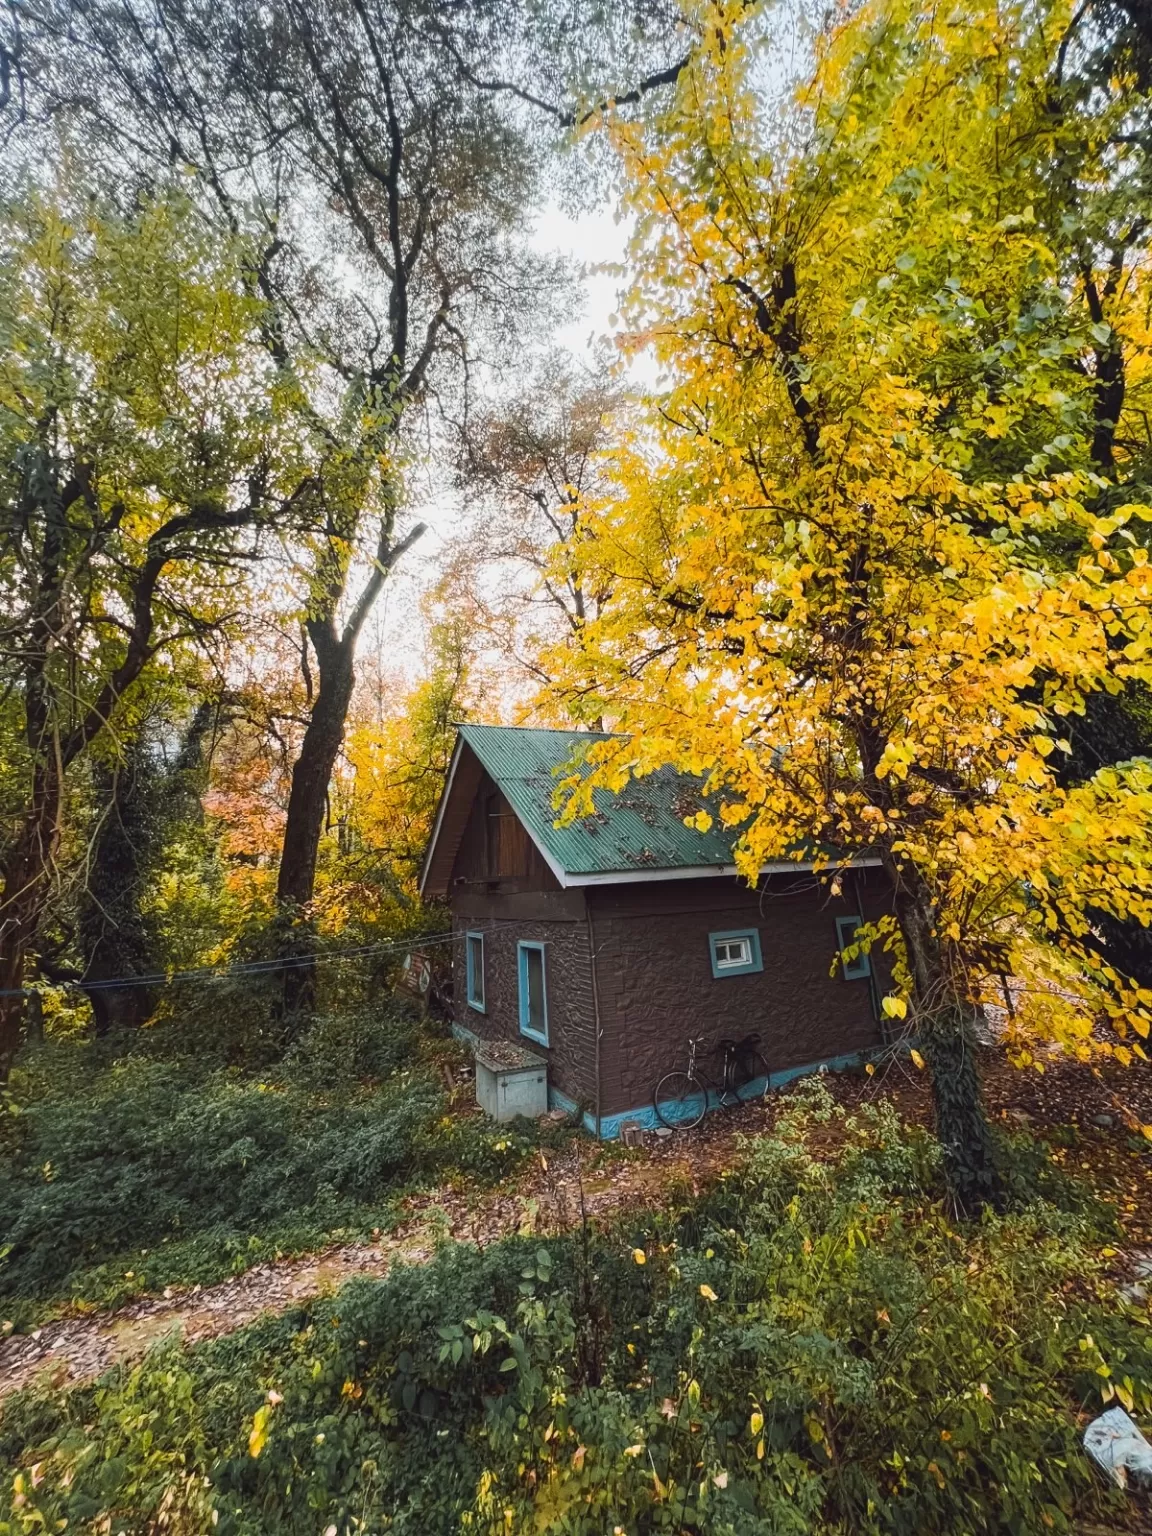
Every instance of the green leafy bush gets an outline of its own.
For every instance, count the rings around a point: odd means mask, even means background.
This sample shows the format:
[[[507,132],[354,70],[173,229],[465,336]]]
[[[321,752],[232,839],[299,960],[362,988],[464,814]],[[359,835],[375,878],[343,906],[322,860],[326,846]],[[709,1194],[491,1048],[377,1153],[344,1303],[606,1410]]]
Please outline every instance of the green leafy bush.
[[[106,1063],[84,1043],[57,1044],[25,1069],[23,1085],[0,1120],[0,1293],[9,1319],[36,1315],[14,1303],[69,1295],[108,1300],[144,1287],[209,1281],[280,1252],[322,1244],[326,1234],[368,1231],[387,1222],[387,1201],[403,1188],[460,1171],[495,1176],[513,1166],[531,1142],[521,1132],[500,1132],[477,1117],[447,1116],[444,1089],[426,1043],[411,1020],[358,1014],[321,1019],[298,1040],[279,1066],[258,1077],[210,1066],[187,1054],[164,1060],[153,1045]]]
[[[403,1269],[184,1355],[167,1349],[126,1377],[62,1397],[16,1399],[0,1422],[0,1460],[11,1464],[0,1532],[29,1532],[115,1513],[117,1530],[153,1529],[164,1499],[200,1497],[221,1536],[383,1530],[433,1536],[530,1530],[556,1536],[702,1532],[711,1536],[859,1532],[881,1536],[1073,1530],[1074,1520],[1110,1499],[1079,1450],[1077,1413],[1119,1399],[1148,1409],[1152,1335],[1101,1278],[1094,1235],[1078,1210],[1039,1200],[960,1228],[939,1201],[938,1155],[928,1137],[902,1129],[890,1109],[845,1116],[817,1086],[800,1093],[777,1127],[709,1196],[637,1229],[443,1249],[427,1267]]]

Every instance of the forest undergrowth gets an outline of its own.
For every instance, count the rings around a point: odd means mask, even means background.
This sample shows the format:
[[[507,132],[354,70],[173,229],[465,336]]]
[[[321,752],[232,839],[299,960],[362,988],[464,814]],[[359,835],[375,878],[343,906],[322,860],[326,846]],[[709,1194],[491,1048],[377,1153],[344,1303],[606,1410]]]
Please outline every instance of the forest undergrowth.
[[[0,1102],[0,1320],[8,1331],[31,1326],[63,1307],[105,1307],[170,1286],[210,1284],[261,1262],[370,1236],[395,1224],[403,1196],[462,1177],[479,1189],[508,1175],[540,1137],[526,1122],[516,1128],[496,1127],[476,1114],[467,1088],[453,1089],[466,1056],[441,1027],[420,1022],[401,1007],[366,1005],[305,1021],[283,1051],[238,1027],[234,1000],[195,1028],[160,1025],[115,1042],[84,1035],[55,1038],[25,1053]]]
[[[484,1248],[446,1243],[428,1265],[404,1267],[190,1350],[169,1343],[131,1368],[70,1391],[26,1391],[9,1400],[0,1419],[0,1532],[89,1529],[255,1532],[605,1532],[877,1532],[1068,1531],[1114,1501],[1078,1445],[1084,1419],[1116,1401],[1144,1410],[1152,1399],[1152,1335],[1146,1310],[1118,1295],[1107,1258],[1119,1236],[1112,1210],[1052,1163],[1027,1133],[1001,1142],[1009,1206],[971,1223],[956,1222],[945,1192],[937,1143],[885,1102],[845,1108],[817,1081],[787,1097],[772,1131],[749,1141],[706,1195],[672,1194],[663,1211],[596,1228],[583,1222],[550,1239],[509,1237]]]

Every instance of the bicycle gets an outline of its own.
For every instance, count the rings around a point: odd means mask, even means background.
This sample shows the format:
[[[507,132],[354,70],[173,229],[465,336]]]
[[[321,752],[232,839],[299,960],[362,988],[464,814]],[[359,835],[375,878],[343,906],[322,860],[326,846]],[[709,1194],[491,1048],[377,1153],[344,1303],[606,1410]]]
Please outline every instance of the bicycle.
[[[721,1083],[718,1087],[697,1065],[697,1056],[704,1037],[690,1037],[687,1071],[672,1070],[659,1079],[653,1094],[653,1106],[657,1119],[669,1129],[690,1129],[700,1124],[709,1108],[709,1094],[713,1095],[718,1106],[731,1107],[767,1095],[770,1083],[770,1068],[759,1050],[760,1034],[751,1033],[738,1040],[724,1039],[718,1042],[714,1054],[723,1056]]]

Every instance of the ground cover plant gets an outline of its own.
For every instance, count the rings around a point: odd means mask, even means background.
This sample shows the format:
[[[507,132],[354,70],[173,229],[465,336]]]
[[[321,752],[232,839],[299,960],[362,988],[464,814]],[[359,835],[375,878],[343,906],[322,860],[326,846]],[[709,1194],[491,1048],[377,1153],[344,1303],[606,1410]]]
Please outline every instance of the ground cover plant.
[[[278,1254],[305,1251],[389,1225],[398,1194],[464,1173],[479,1182],[508,1172],[535,1138],[450,1109],[442,1068],[462,1055],[449,1040],[401,1013],[364,1008],[313,1022],[280,1060],[249,1066],[228,1065],[212,1050],[193,1051],[183,1031],[146,1031],[118,1047],[80,1039],[55,1040],[26,1058],[8,1087],[0,1125],[0,1317],[14,1325],[28,1324],[60,1300],[111,1303],[137,1291],[214,1281]]]
[[[189,1352],[168,1345],[132,1371],[67,1394],[20,1394],[0,1418],[0,1532],[54,1528],[255,1532],[629,1532],[944,1532],[1065,1530],[1112,1498],[1079,1449],[1080,1417],[1116,1400],[1147,1409],[1152,1378],[1152,1329],[1105,1280],[1108,1216],[1023,1142],[1006,1159],[1011,1208],[958,1225],[943,1192],[938,1146],[884,1105],[848,1113],[815,1084],[794,1095],[778,1122],[704,1198],[674,1202],[645,1226],[505,1240],[483,1250],[447,1244],[431,1264],[397,1271]]]

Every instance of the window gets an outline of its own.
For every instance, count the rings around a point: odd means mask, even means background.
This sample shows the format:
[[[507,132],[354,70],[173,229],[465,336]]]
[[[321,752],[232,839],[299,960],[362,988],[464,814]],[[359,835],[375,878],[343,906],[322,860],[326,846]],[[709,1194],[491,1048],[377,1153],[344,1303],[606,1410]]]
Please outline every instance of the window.
[[[863,919],[858,915],[836,918],[837,942],[841,957],[841,973],[844,980],[856,980],[868,978],[871,974],[870,959],[866,952],[862,952],[851,959],[846,958],[845,952],[855,944],[857,931],[861,925]]]
[[[709,943],[713,976],[717,978],[763,971],[759,934],[756,929],[735,931],[709,934]]]
[[[544,1045],[548,1044],[548,1030],[544,944],[521,941],[518,945],[519,1012],[520,1030],[522,1034]]]
[[[483,934],[470,932],[466,936],[466,999],[469,1007],[481,1012],[485,1012],[484,949]]]

